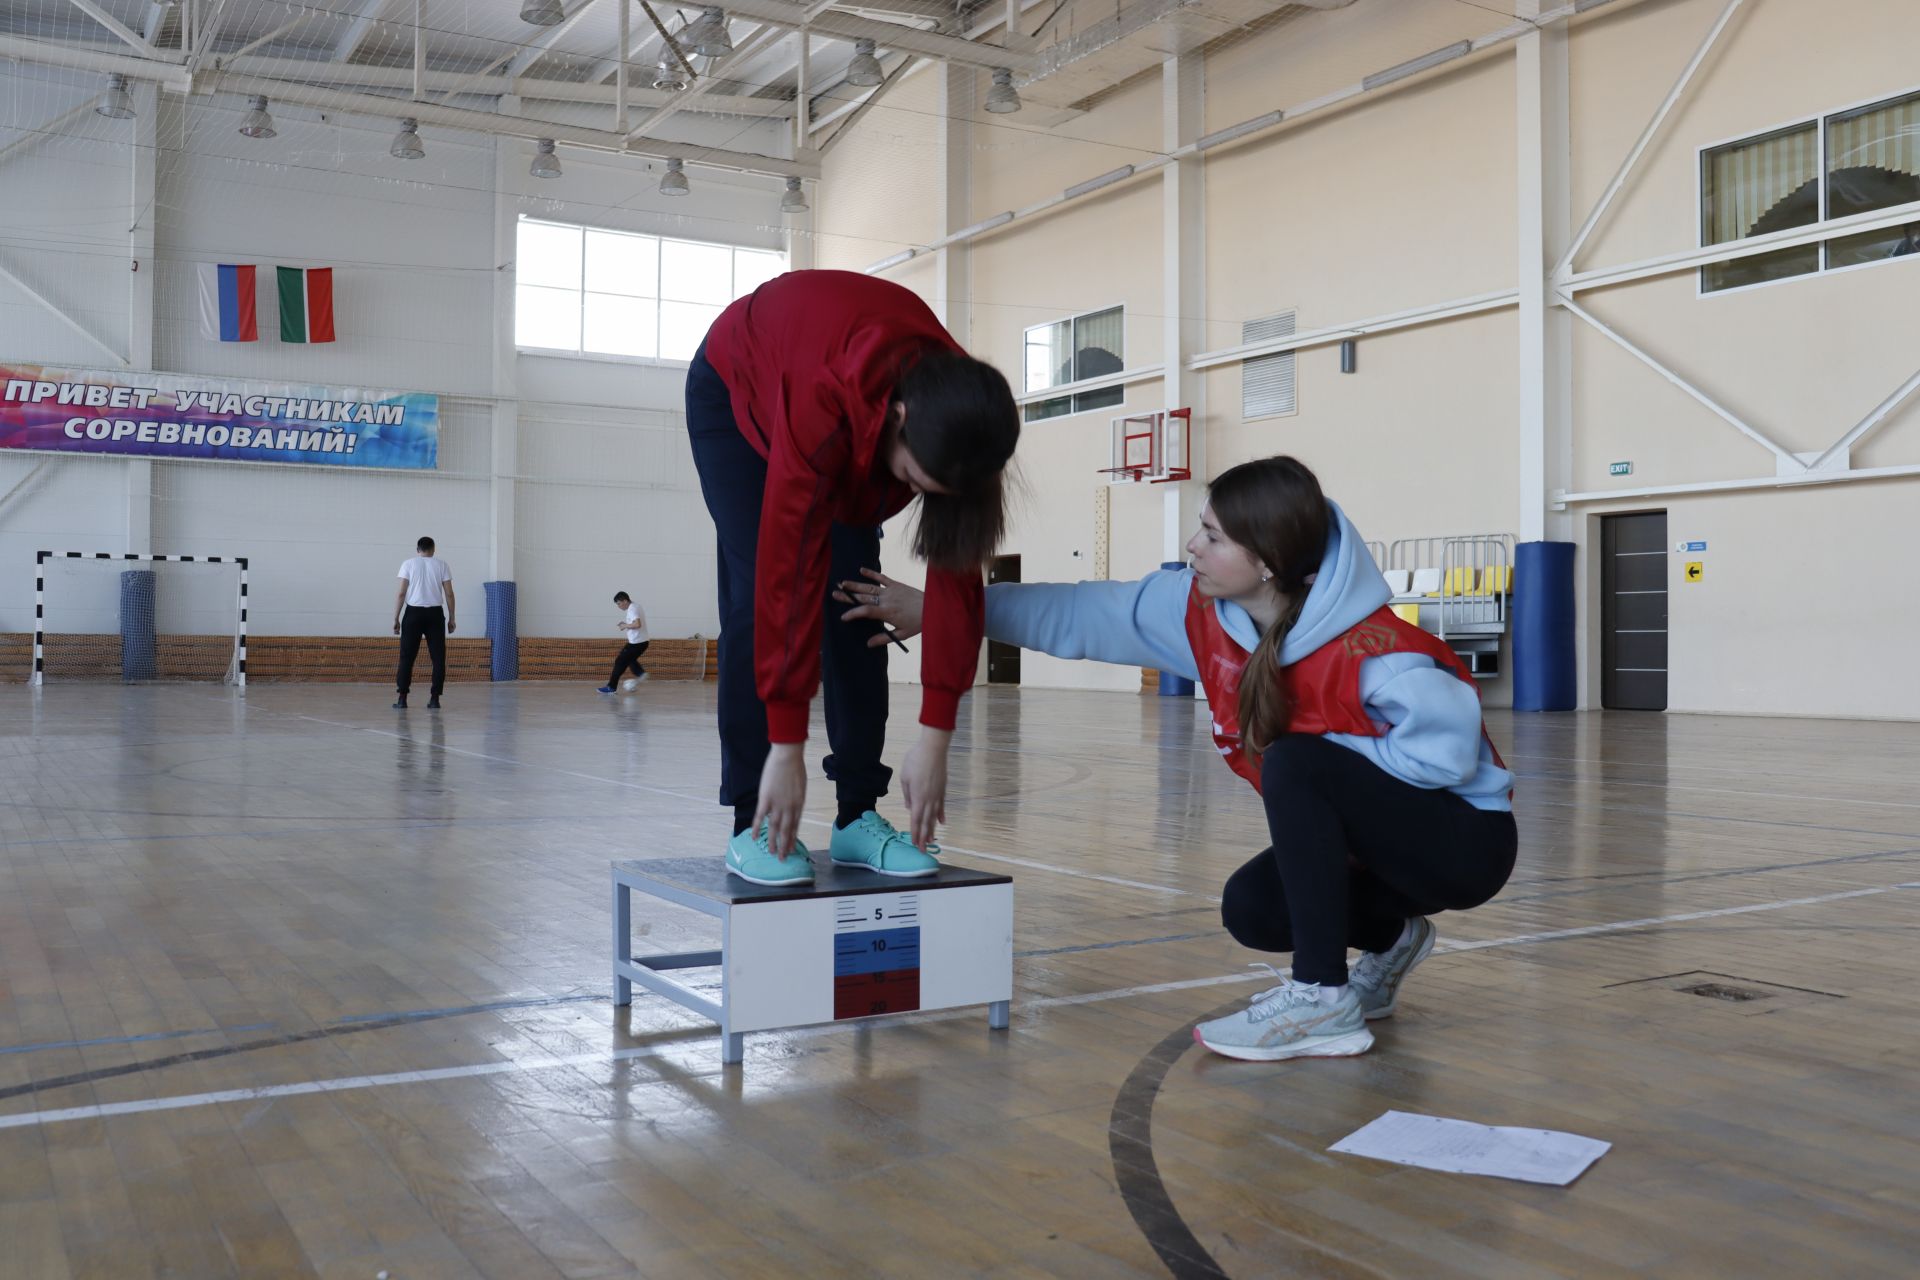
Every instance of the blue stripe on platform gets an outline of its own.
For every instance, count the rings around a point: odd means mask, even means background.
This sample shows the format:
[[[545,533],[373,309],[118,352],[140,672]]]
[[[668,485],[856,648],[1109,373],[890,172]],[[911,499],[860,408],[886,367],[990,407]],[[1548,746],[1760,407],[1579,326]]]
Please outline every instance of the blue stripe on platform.
[[[917,969],[920,964],[920,929],[914,927],[878,930],[836,935],[834,939],[834,976],[840,977],[896,970]]]

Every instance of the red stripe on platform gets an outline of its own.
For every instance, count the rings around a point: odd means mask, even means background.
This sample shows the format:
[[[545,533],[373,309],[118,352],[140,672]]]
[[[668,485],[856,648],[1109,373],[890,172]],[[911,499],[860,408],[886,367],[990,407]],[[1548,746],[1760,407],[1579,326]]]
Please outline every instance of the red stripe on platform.
[[[836,977],[834,981],[834,1020],[915,1011],[920,1008],[920,970],[915,968]]]

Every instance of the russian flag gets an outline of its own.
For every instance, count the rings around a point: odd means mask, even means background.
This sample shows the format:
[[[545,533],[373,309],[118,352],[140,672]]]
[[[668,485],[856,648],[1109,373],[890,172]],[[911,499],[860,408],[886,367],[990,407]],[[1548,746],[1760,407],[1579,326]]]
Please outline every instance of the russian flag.
[[[198,264],[200,307],[203,334],[210,339],[225,342],[250,342],[258,340],[256,305],[256,267],[250,264]]]
[[[288,343],[329,343],[335,341],[332,275],[332,268],[304,268],[280,266],[276,269],[281,341]]]

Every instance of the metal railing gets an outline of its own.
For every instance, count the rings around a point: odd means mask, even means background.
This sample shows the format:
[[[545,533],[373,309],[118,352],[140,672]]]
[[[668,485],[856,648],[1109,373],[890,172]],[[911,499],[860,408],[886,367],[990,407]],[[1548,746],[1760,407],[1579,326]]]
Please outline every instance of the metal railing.
[[[1413,580],[1407,593],[1395,598],[1427,607],[1430,592],[1438,592],[1434,631],[1442,640],[1455,636],[1497,634],[1506,630],[1513,578],[1514,538],[1512,534],[1476,534],[1399,539],[1388,548],[1389,569],[1408,571]]]

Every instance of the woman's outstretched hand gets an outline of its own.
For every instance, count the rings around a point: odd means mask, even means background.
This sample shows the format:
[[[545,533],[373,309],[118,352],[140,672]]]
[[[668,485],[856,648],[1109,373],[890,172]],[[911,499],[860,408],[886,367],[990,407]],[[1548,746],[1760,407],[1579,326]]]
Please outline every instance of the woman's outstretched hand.
[[[894,638],[904,640],[920,633],[923,623],[924,592],[896,581],[878,570],[864,568],[860,571],[868,581],[841,581],[831,595],[835,601],[856,606],[842,614],[842,621],[873,619],[892,629],[892,638],[884,631],[868,639],[868,647],[883,647]]]

